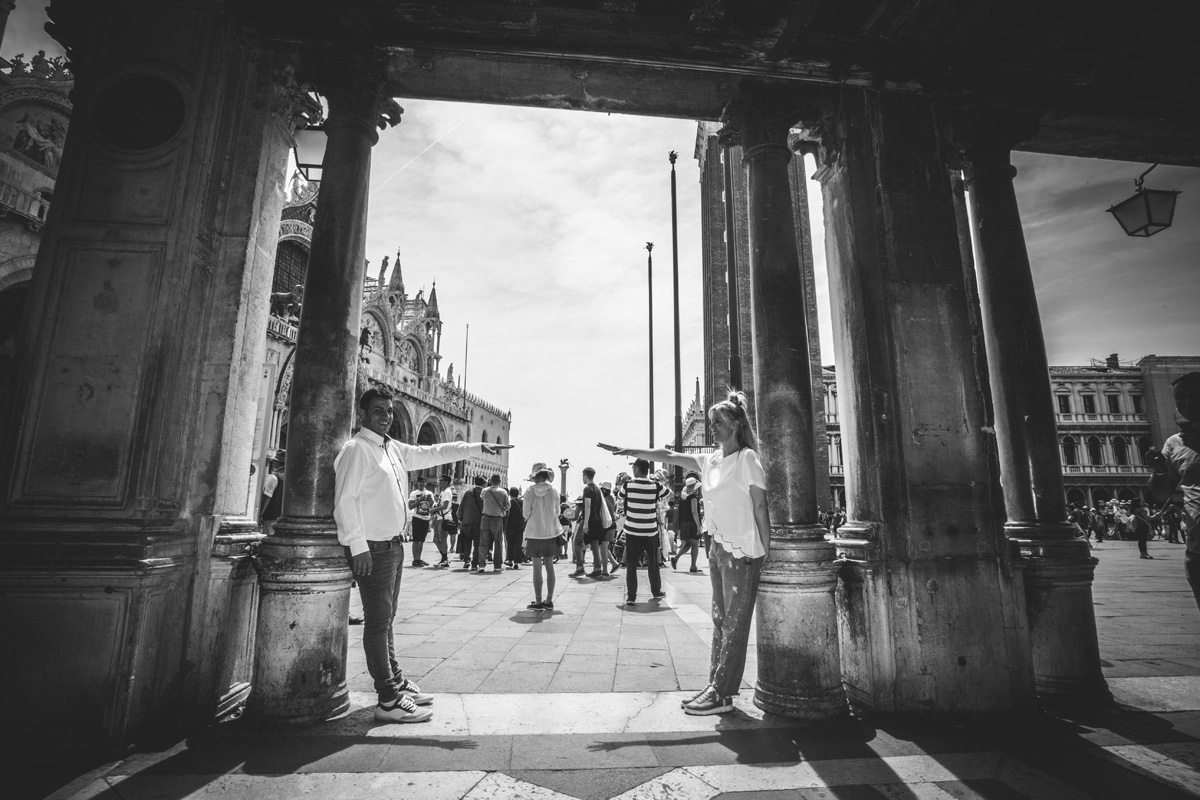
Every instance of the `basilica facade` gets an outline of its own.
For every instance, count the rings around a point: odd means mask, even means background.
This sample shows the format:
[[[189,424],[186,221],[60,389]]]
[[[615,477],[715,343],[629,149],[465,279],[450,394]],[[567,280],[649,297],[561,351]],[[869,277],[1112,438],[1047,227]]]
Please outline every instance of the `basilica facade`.
[[[424,445],[456,441],[508,443],[512,414],[463,389],[461,372],[456,377],[453,363],[443,368],[441,346],[443,324],[435,285],[408,293],[398,252],[388,274],[390,257],[383,256],[377,276],[367,276],[363,289],[356,395],[375,387],[393,395],[394,420],[391,436],[406,443]],[[289,400],[294,374],[294,356],[304,292],[304,281],[320,186],[318,182],[305,182],[297,175],[291,184],[282,215],[273,276],[260,411],[255,433],[255,482],[259,487],[273,461],[286,462]],[[508,451],[473,457],[450,466],[411,474],[410,478],[450,470],[463,481],[499,474],[505,486],[508,479]]]

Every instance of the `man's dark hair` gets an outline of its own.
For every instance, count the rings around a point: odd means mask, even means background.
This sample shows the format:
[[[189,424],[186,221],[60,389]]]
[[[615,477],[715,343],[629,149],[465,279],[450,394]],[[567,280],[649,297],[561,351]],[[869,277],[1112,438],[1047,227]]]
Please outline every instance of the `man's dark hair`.
[[[481,487],[486,485],[485,479],[481,476],[474,476],[473,482],[475,486],[481,486]]]
[[[595,477],[596,472],[594,468],[589,467],[585,467],[582,471],[582,475],[583,475],[590,479]]]
[[[448,473],[444,473],[439,476],[438,480],[443,481],[448,483],[452,481],[452,476]]]
[[[494,485],[499,485],[501,481],[500,474],[493,474],[490,478],[489,484]]]
[[[388,392],[375,388],[371,388],[362,394],[359,400],[359,408],[365,411],[373,400],[377,398],[381,398],[387,400],[390,404],[393,400],[393,396]]]
[[[650,468],[650,463],[648,460],[639,458],[634,461],[632,466],[636,474],[644,475],[648,473]]]

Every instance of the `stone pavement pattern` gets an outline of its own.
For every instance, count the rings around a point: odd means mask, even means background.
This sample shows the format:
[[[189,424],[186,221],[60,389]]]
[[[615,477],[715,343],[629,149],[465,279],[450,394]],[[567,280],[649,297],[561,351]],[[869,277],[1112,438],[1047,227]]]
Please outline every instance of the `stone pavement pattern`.
[[[678,700],[704,682],[708,653],[708,576],[666,572],[667,601],[622,607],[623,581],[565,580],[562,566],[555,614],[529,612],[530,580],[528,569],[491,575],[413,569],[405,575],[405,617],[395,627],[409,675],[437,694],[434,721],[419,725],[379,725],[370,716],[373,699],[357,639],[350,650],[352,709],[345,717],[320,725],[284,730],[257,727],[247,721],[227,723],[90,770],[67,772],[28,797],[83,798],[394,798],[398,800],[511,798],[588,800],[674,798],[791,798],[796,800],[969,799],[1177,798],[1200,795],[1200,617],[1183,576],[1182,547],[1151,542],[1154,561],[1139,560],[1132,542],[1100,545],[1095,595],[1102,656],[1118,708],[1065,718],[1041,714],[986,720],[852,719],[816,726],[761,714],[744,691],[734,715],[690,718],[678,709]]]

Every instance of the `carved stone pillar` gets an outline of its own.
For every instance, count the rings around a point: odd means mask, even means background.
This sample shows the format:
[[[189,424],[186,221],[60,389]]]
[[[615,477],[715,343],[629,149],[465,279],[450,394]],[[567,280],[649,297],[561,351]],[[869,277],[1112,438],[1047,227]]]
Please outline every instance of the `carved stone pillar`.
[[[1037,300],[1012,180],[1016,173],[1010,162],[1011,144],[1033,133],[1033,124],[1015,116],[990,114],[963,125],[965,176],[970,200],[981,303],[1007,521],[1004,531],[1018,547],[1023,562],[1036,687],[1043,701],[1093,704],[1111,699],[1101,672],[1091,590],[1096,560],[1090,556],[1087,544],[1067,521],[1052,392]]]
[[[757,603],[758,678],[753,702],[765,711],[791,717],[826,719],[846,714],[847,706],[841,678],[834,590],[836,583],[833,548],[824,540],[818,517],[811,369],[804,309],[808,307],[798,251],[788,167],[792,154],[787,141],[792,120],[788,100],[754,84],[745,84],[726,112],[726,123],[740,132],[748,176],[751,304],[756,415],[765,469],[771,521],[771,550],[761,578]]]
[[[820,138],[818,176],[823,184],[827,253],[843,441],[848,519],[833,542],[845,556],[838,596],[844,676],[851,701],[882,712],[931,713],[1011,710],[1032,703],[1033,695],[1022,591],[999,520],[1000,506],[985,428],[985,390],[977,375],[963,265],[945,148],[928,99],[866,90],[839,90],[813,128]]]
[[[377,124],[397,124],[399,107],[382,93],[382,68],[367,58],[349,59],[342,54],[310,57],[315,82],[329,101],[329,116],[324,125],[328,138],[295,355],[289,417],[287,477],[282,516],[261,548],[261,593],[256,652],[255,683],[248,710],[256,718],[285,722],[311,722],[329,718],[348,707],[346,680],[347,626],[351,577],[332,517],[334,497],[334,458],[349,436],[354,415],[356,370],[365,254],[368,185],[372,146],[378,141]]]
[[[272,81],[238,23],[214,5],[114,2],[53,4],[54,34],[72,55],[75,103],[18,343],[17,393],[0,410],[0,637],[19,657],[0,664],[0,680],[9,691],[14,737],[31,742],[42,736],[88,743],[121,745],[159,728],[208,722],[246,695],[256,580],[246,547],[258,537],[248,512],[249,444],[274,251],[278,232],[290,135],[270,105]],[[144,108],[137,126],[113,111],[131,104]]]

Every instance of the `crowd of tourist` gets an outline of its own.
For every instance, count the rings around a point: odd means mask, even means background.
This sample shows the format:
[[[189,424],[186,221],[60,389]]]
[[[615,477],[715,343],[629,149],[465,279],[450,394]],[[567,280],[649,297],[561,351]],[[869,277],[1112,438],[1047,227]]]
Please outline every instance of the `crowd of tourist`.
[[[455,561],[459,570],[479,574],[494,574],[535,564],[537,558],[548,558],[550,565],[569,558],[575,566],[570,578],[611,579],[631,556],[637,566],[675,567],[682,560],[692,572],[703,572],[699,565],[701,547],[707,560],[711,538],[706,534],[699,472],[686,473],[678,501],[670,490],[671,478],[663,469],[652,472],[649,462],[642,458],[632,463],[633,475],[621,471],[613,481],[596,482],[593,468],[582,470],[583,491],[574,499],[562,498],[553,488],[553,470],[544,462],[535,463],[526,481],[533,484],[522,493],[517,487],[502,488],[500,475],[474,478],[469,489],[463,480],[443,473],[438,479],[428,478],[408,496],[410,520],[401,540],[412,543],[412,568],[449,569]],[[432,541],[439,557],[433,564],[424,560],[425,547]],[[552,591],[543,602],[539,591],[534,601],[552,608]],[[531,501],[541,513],[524,511]],[[533,530],[528,527],[531,516],[540,522]],[[547,508],[553,512],[548,520],[541,519]],[[586,568],[590,552],[591,569]]]

